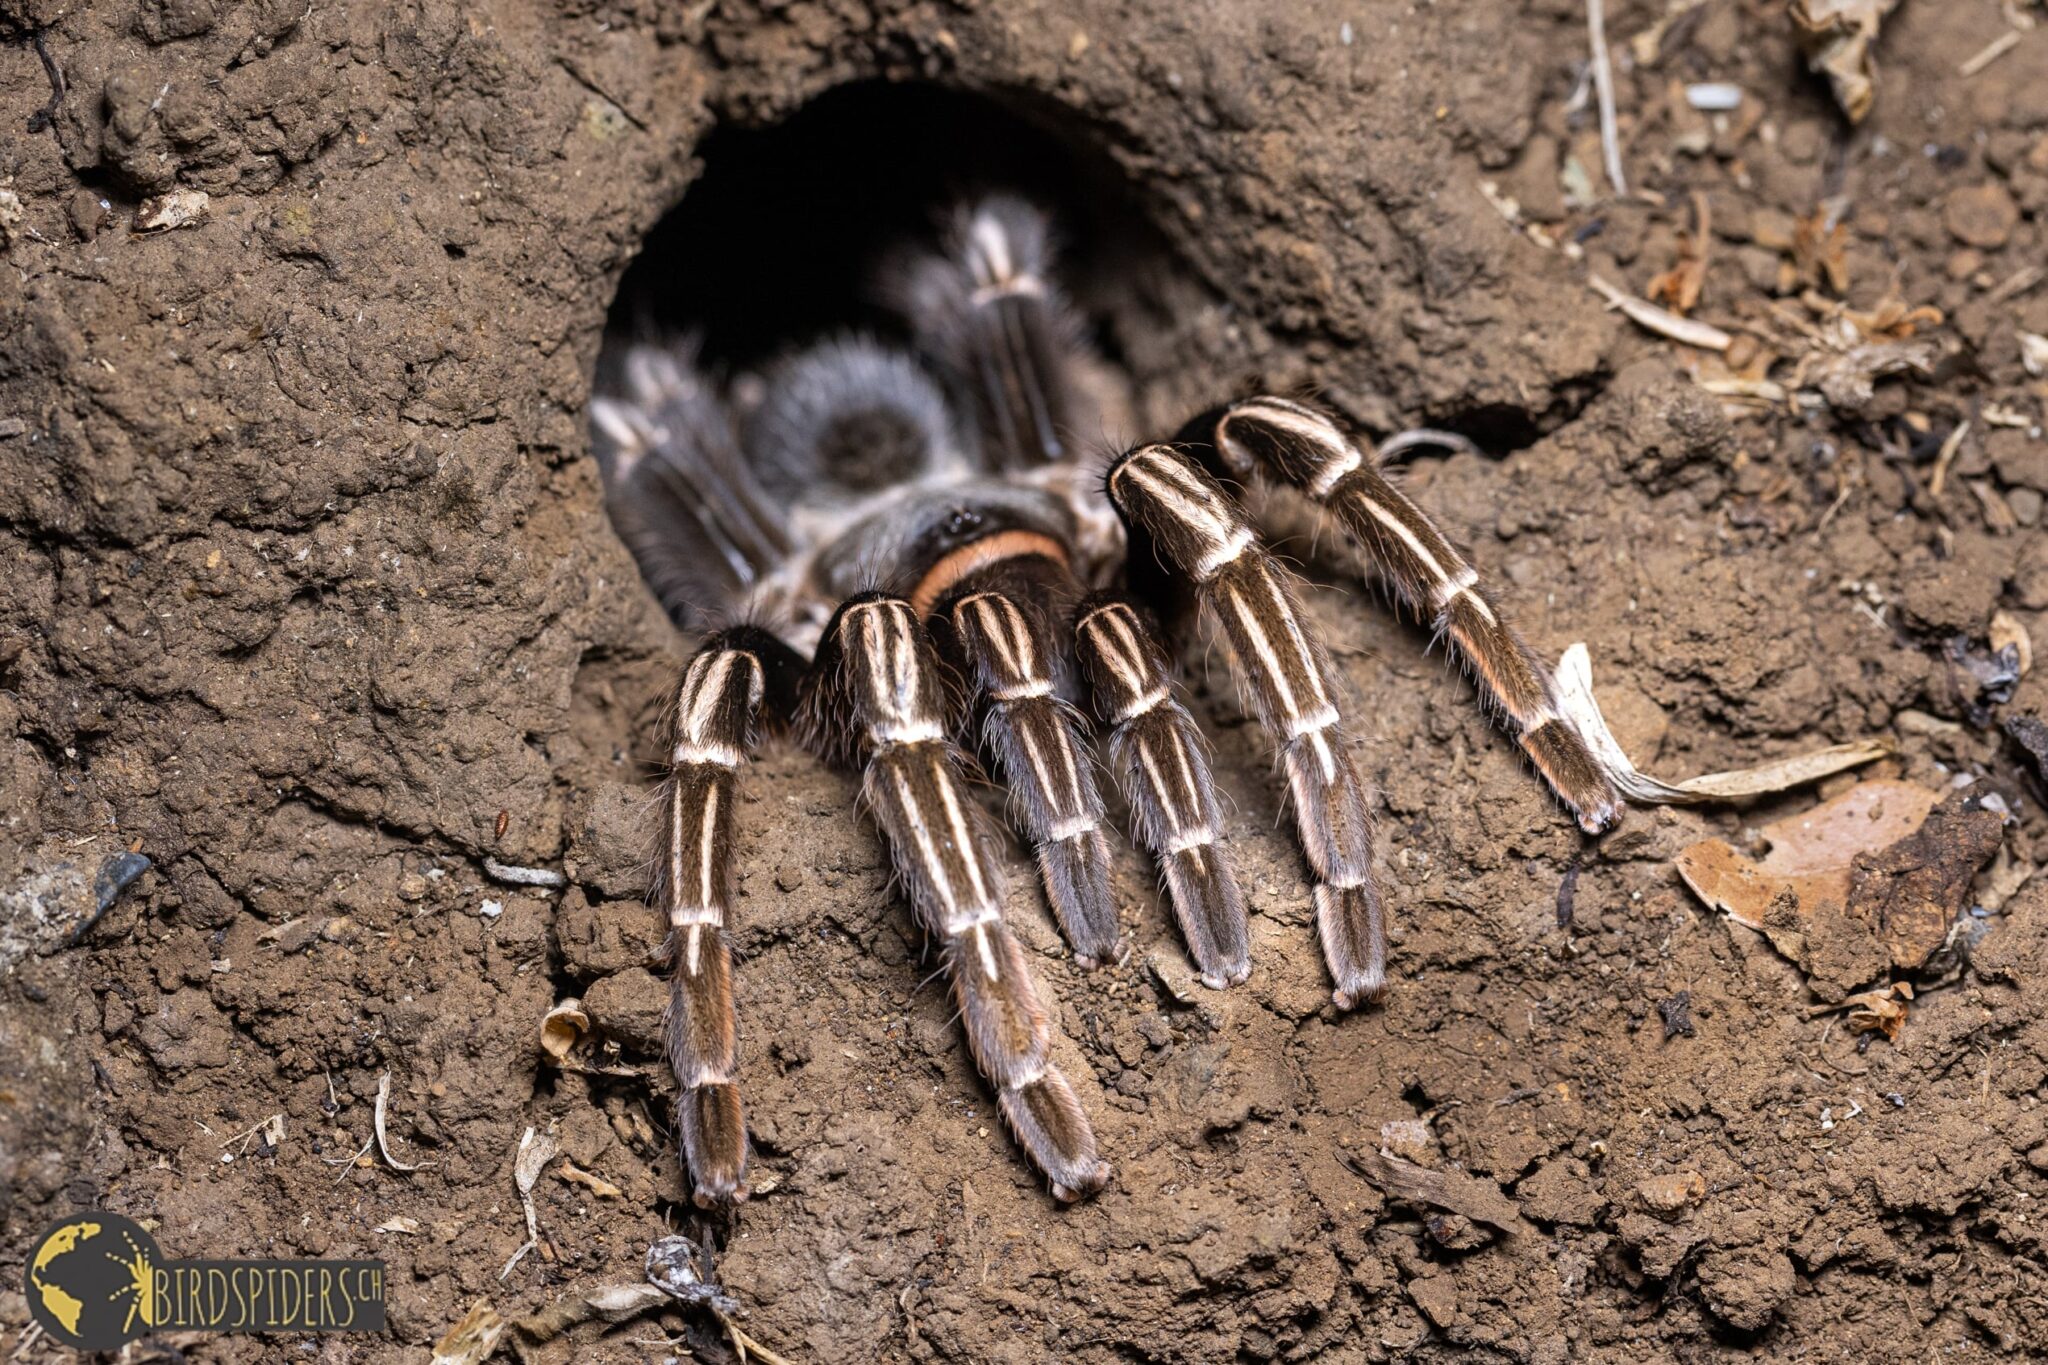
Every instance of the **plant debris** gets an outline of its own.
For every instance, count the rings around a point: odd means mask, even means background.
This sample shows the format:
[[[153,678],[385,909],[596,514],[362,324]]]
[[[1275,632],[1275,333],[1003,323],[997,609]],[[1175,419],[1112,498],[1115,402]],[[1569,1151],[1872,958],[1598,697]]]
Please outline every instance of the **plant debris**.
[[[202,223],[209,213],[209,197],[204,191],[178,190],[145,199],[138,208],[130,230],[138,234],[168,231]]]
[[[1853,1033],[1880,1033],[1889,1041],[1896,1041],[1907,1018],[1915,992],[1910,982],[1898,981],[1885,986],[1853,994],[1839,1004],[1816,1007],[1807,1013],[1810,1018],[1843,1012],[1847,1028]]]
[[[1729,333],[1705,323],[1682,317],[1645,300],[1626,293],[1597,275],[1588,275],[1587,284],[1603,296],[1610,304],[1640,326],[1686,345],[1716,352],[1726,352],[1735,340]]]
[[[1703,775],[1673,785],[1640,772],[1627,757],[1605,721],[1593,693],[1589,650],[1583,643],[1573,643],[1562,655],[1556,675],[1560,706],[1579,731],[1622,795],[1631,801],[1650,804],[1690,804],[1739,799],[1775,793],[1809,783],[1881,757],[1891,752],[1891,746],[1880,739],[1844,744],[1744,769]]]
[[[487,1299],[479,1298],[464,1317],[448,1330],[436,1344],[431,1365],[480,1365],[495,1352],[509,1325],[496,1311]]]
[[[1706,195],[1698,190],[1691,195],[1692,223],[1678,234],[1678,258],[1672,267],[1653,278],[1646,287],[1645,293],[1649,301],[1668,306],[1674,313],[1684,316],[1698,304],[1705,282],[1712,240],[1710,207]]]
[[[1691,1038],[1696,1036],[1696,1029],[1692,1015],[1690,991],[1686,989],[1660,1002],[1657,1007],[1663,1024],[1663,1035],[1665,1042],[1679,1036]]]
[[[1758,833],[1769,849],[1762,859],[1753,859],[1721,839],[1707,839],[1680,852],[1675,862],[1682,878],[1702,901],[1747,927],[1765,934],[1779,951],[1797,962],[1802,954],[1806,924],[1817,916],[1844,914],[1850,894],[1852,864],[1858,855],[1883,849],[1918,830],[1939,799],[1936,793],[1913,783],[1880,779],[1864,782],[1802,814],[1763,827]],[[1780,914],[1789,898],[1791,915]]]
[[[1435,1171],[1378,1151],[1340,1152],[1340,1159],[1390,1198],[1400,1202],[1447,1210],[1504,1232],[1514,1233],[1523,1227],[1519,1204],[1501,1192],[1493,1182],[1457,1171]]]
[[[1883,19],[1895,8],[1899,0],[1792,0],[1789,10],[1795,32],[1810,70],[1827,78],[1835,100],[1852,124],[1863,121],[1875,100],[1876,73],[1872,50]]]
[[[1865,782],[1803,814],[1765,826],[1759,833],[1770,849],[1758,860],[1715,838],[1683,849],[1675,861],[1681,876],[1702,902],[1766,936],[1780,953],[1797,963],[1823,995],[1840,992],[1885,971],[1917,971],[1948,943],[1951,927],[1967,908],[1974,874],[2000,846],[2004,824],[1997,812],[1972,808],[1960,793],[1941,803],[1937,794],[1913,783],[1882,779]]]
[[[520,1140],[515,1161],[515,1181],[525,1216],[528,1238],[512,1255],[500,1272],[499,1279],[504,1281],[521,1260],[538,1246],[540,1241],[537,1212],[531,1193],[541,1173],[558,1152],[559,1143],[552,1133],[541,1133],[530,1125]]]
[[[1870,855],[1855,859],[1847,907],[1850,916],[1875,925],[1897,971],[1919,969],[1947,940],[1951,925],[1969,906],[1972,880],[2003,842],[2004,818],[1998,811],[1973,806],[1959,793],[1929,812],[1924,824],[1911,834]]]
[[[432,1162],[409,1164],[398,1160],[390,1152],[386,1128],[388,1103],[390,1087],[390,1074],[387,1070],[381,1075],[374,1105],[373,1118],[375,1139],[378,1151],[388,1166],[395,1171],[410,1173],[432,1166]]]
[[[787,1360],[770,1350],[741,1329],[735,1319],[742,1313],[739,1303],[721,1288],[713,1276],[710,1252],[687,1237],[679,1234],[658,1239],[650,1248],[646,1260],[646,1272],[649,1283],[677,1301],[709,1311],[725,1331],[741,1362],[755,1356],[769,1365],[791,1365]]]
[[[561,1063],[591,1030],[591,1021],[581,1005],[580,999],[572,997],[563,1000],[552,1007],[544,1017],[541,1025],[539,1041],[542,1052],[557,1063]]]

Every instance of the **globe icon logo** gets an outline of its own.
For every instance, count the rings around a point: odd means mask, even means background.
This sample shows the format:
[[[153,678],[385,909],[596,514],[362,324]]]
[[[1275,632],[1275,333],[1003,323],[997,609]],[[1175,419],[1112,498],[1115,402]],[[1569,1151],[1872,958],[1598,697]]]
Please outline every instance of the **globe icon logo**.
[[[135,1221],[94,1209],[57,1221],[38,1238],[25,1263],[25,1291],[33,1319],[56,1341],[82,1351],[116,1350],[169,1316],[159,1310],[156,1294],[156,1269],[161,1258],[153,1237]]]

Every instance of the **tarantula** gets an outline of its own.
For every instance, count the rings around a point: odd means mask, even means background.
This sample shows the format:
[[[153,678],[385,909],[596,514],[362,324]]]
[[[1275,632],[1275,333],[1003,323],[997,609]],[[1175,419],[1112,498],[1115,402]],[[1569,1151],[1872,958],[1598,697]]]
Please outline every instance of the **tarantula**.
[[[1205,984],[1223,989],[1250,974],[1246,917],[1202,735],[1181,698],[1164,633],[1200,611],[1221,628],[1250,708],[1277,744],[1338,1008],[1352,1009],[1385,989],[1385,913],[1373,879],[1370,797],[1354,766],[1329,660],[1300,610],[1301,582],[1267,550],[1230,488],[1256,479],[1295,489],[1335,517],[1401,602],[1435,622],[1542,775],[1589,833],[1607,828],[1620,806],[1607,774],[1555,703],[1551,675],[1480,586],[1478,572],[1328,412],[1284,397],[1255,397],[1203,413],[1168,443],[1141,444],[1101,465],[1072,442],[1091,416],[1086,333],[1054,277],[1054,242],[1044,213],[1001,194],[958,208],[936,241],[887,267],[882,294],[902,317],[908,350],[857,335],[828,340],[721,394],[684,348],[636,344],[624,356],[622,392],[591,405],[613,518],[653,589],[683,629],[707,632],[666,707],[668,771],[651,903],[669,918],[673,977],[667,1047],[680,1087],[676,1125],[700,1206],[722,1206],[746,1197],[747,1138],[739,1089],[728,939],[737,772],[763,732],[786,727],[826,761],[865,768],[864,797],[920,925],[941,943],[971,1053],[1017,1139],[1063,1202],[1098,1191],[1110,1177],[1077,1094],[1050,1059],[1050,1023],[1019,946],[1000,917],[1000,857],[964,776],[978,751],[1012,792],[1011,820],[1036,848],[1039,879],[1078,963],[1099,965],[1120,953],[1108,834],[1083,702],[1107,731],[1110,761]]]

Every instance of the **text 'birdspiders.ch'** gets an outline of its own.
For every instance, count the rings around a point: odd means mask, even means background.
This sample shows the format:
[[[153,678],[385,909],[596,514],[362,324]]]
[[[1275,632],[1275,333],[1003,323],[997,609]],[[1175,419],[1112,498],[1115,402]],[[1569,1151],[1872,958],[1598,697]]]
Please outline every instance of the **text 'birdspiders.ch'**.
[[[1608,775],[1557,705],[1552,676],[1480,585],[1478,572],[1332,417],[1311,404],[1270,396],[1230,403],[1191,420],[1171,442],[1137,445],[1108,464],[1074,441],[1095,419],[1085,327],[1055,281],[1052,224],[1023,200],[997,194],[956,209],[934,243],[888,262],[880,290],[911,338],[907,349],[843,335],[779,362],[736,395],[697,369],[689,346],[637,345],[624,357],[622,391],[592,402],[613,519],[655,591],[682,629],[705,634],[669,704],[660,850],[649,901],[669,918],[673,978],[667,1047],[680,1087],[676,1123],[699,1205],[722,1206],[746,1197],[748,1145],[740,1092],[727,912],[732,902],[735,796],[741,765],[764,734],[785,730],[826,761],[864,769],[864,796],[920,925],[941,944],[970,1051],[1019,1142],[1062,1201],[1089,1195],[1109,1180],[1084,1105],[1051,1059],[1051,1025],[1019,945],[1003,922],[998,844],[965,779],[978,752],[1011,793],[1012,822],[1033,845],[1045,893],[1079,964],[1115,960],[1120,937],[1090,718],[1106,732],[1108,758],[1205,984],[1223,989],[1250,974],[1246,920],[1203,737],[1182,699],[1170,646],[1194,611],[1220,630],[1250,708],[1276,744],[1338,1008],[1354,1008],[1386,989],[1385,911],[1372,874],[1371,796],[1355,768],[1329,659],[1301,611],[1302,582],[1268,551],[1231,488],[1261,482],[1294,489],[1335,519],[1394,595],[1436,626],[1544,778],[1589,833],[1606,829],[1621,809]]]

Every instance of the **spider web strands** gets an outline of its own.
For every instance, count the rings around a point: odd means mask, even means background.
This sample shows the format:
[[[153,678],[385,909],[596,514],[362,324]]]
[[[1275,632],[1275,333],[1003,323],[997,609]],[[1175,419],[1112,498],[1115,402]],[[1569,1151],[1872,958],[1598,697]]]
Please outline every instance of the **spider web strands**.
[[[1077,714],[1055,694],[1050,637],[1036,611],[993,587],[974,587],[954,599],[947,614],[987,704],[986,731],[1002,775],[1016,797],[1016,817],[1035,846],[1043,886],[1080,965],[1090,968],[1115,959],[1120,934],[1109,879],[1110,846],[1104,830],[1104,811]]]
[[[1165,654],[1136,608],[1121,598],[1104,594],[1085,601],[1076,614],[1076,647],[1079,664],[1090,684],[1097,713],[1109,730],[1110,754],[1136,819],[1139,835],[1161,869],[1182,934],[1206,984],[1217,989],[1243,982],[1251,973],[1246,912],[1229,852],[1222,841],[1223,822],[1212,773],[1198,729],[1170,683]]]
[[[1170,560],[1195,581],[1199,594],[1226,634],[1249,705],[1279,747],[1299,837],[1317,882],[1314,892],[1319,932],[1334,982],[1333,1001],[1345,1010],[1378,996],[1385,987],[1385,931],[1383,911],[1371,872],[1372,829],[1366,790],[1351,762],[1326,658],[1303,622],[1293,576],[1262,547],[1233,500],[1188,455],[1169,446],[1154,445],[1137,448],[1111,470],[1109,495]]]
[[[676,1110],[677,1129],[700,1207],[724,1206],[746,1198],[747,1143],[743,1108],[737,1084],[737,1043],[730,954],[724,929],[731,896],[737,773],[749,746],[755,718],[767,690],[767,667],[748,629],[714,635],[689,662],[671,705],[668,737],[671,771],[660,796],[663,821],[652,900],[670,924],[671,1005],[666,1020],[667,1051],[680,1087]]]
[[[1247,474],[1255,467],[1297,488],[1335,514],[1369,564],[1383,576],[1400,598],[1448,639],[1499,716],[1512,723],[1517,740],[1553,789],[1589,834],[1605,830],[1620,813],[1619,799],[1604,769],[1557,705],[1551,672],[1502,615],[1479,582],[1479,572],[1460,555],[1425,512],[1395,486],[1326,415],[1303,404],[1265,396],[1226,409],[1217,427],[1218,448],[1227,464]]]
[[[865,793],[912,906],[925,930],[940,939],[971,1052],[1020,1144],[1051,1181],[1054,1197],[1069,1201],[1101,1189],[1110,1169],[1098,1156],[1093,1131],[1070,1084],[1050,1060],[1051,1026],[1017,943],[1000,918],[1002,883],[983,815],[966,792],[937,657],[912,607],[901,598],[875,594],[856,597],[840,609],[822,644],[818,672],[835,695],[824,702],[844,707],[866,756]]]

